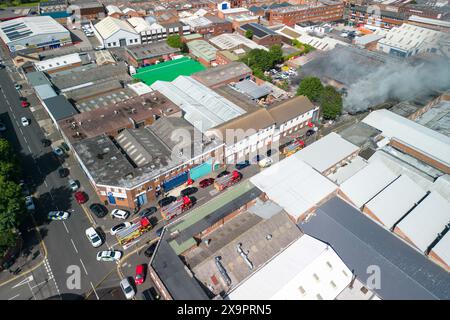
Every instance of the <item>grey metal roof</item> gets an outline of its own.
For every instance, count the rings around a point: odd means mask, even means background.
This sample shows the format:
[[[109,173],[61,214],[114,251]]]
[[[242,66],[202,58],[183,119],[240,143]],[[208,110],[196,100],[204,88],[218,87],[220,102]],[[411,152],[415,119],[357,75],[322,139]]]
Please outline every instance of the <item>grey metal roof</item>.
[[[41,85],[51,85],[51,83],[44,73],[45,72],[37,71],[35,72],[31,72],[26,74],[27,79],[31,86],[35,87]]]
[[[246,79],[238,82],[234,85],[236,89],[244,93],[253,99],[258,99],[262,97],[267,96],[272,91],[267,86],[263,85],[258,86],[255,82]]]
[[[259,38],[262,38],[267,36],[272,35],[278,36],[278,33],[260,24],[252,22],[252,23],[245,24],[240,27],[241,29],[245,31],[250,30],[253,32],[253,35]]]
[[[58,121],[72,116],[78,113],[78,112],[72,104],[63,96],[59,95],[59,96],[52,97],[44,100],[44,102],[50,112],[55,120]]]
[[[443,269],[424,256],[391,233],[375,223],[357,210],[337,197],[330,200],[317,209],[317,214],[307,222],[299,226],[304,232],[318,239],[328,243],[338,254],[344,262],[354,273],[359,280],[366,284],[372,273],[368,270],[368,266],[378,266],[380,270],[381,282],[380,287],[373,290],[383,299],[450,299],[450,275]]]

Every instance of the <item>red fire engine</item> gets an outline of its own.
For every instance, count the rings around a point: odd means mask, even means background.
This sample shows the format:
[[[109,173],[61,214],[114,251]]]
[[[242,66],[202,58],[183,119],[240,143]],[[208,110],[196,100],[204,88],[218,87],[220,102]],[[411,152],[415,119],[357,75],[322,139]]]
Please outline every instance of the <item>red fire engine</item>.
[[[240,181],[242,177],[242,173],[236,170],[234,170],[234,171],[226,175],[216,179],[214,183],[214,187],[218,190],[221,191],[234,184]]]
[[[193,203],[190,197],[186,196],[183,196],[167,206],[161,208],[161,214],[164,220],[169,220],[192,207]]]
[[[120,245],[125,245],[129,243],[135,239],[139,237],[144,233],[151,229],[152,227],[151,223],[147,217],[142,217],[138,223],[133,224],[129,227],[125,229],[118,232],[116,236]]]

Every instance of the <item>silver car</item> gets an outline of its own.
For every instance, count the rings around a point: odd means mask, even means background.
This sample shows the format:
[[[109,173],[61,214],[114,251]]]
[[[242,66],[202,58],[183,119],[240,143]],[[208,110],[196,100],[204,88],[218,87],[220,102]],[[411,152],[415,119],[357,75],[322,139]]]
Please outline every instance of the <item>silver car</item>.
[[[115,250],[110,250],[106,251],[102,251],[98,252],[96,257],[97,259],[97,261],[119,261],[122,256],[122,252]]]
[[[121,279],[120,286],[121,288],[126,298],[126,299],[130,300],[131,299],[135,296],[135,292],[136,293],[134,289],[127,278],[126,278],[122,280]]]

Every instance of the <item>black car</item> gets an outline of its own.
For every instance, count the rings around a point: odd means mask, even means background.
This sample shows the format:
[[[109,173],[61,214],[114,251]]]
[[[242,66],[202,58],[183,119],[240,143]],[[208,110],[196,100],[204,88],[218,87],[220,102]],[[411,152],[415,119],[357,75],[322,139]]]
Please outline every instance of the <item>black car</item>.
[[[166,206],[175,201],[176,199],[177,198],[173,196],[169,196],[169,197],[164,198],[158,201],[159,206],[162,207]]]
[[[144,255],[149,258],[153,255],[154,252],[157,244],[157,242],[155,242],[149,246],[144,252]]]
[[[165,227],[162,227],[156,230],[156,235],[159,237],[161,237],[162,232],[164,228]]]
[[[229,172],[225,170],[226,171],[223,171],[217,175],[217,178],[219,178],[228,174],[229,174]]]
[[[70,172],[69,173],[69,169],[65,168],[62,168],[58,170],[58,173],[60,178],[64,178],[68,176]]]
[[[139,213],[140,218],[141,217],[145,217],[149,216],[154,213],[157,212],[158,209],[155,207],[151,207],[149,208],[148,208]]]
[[[49,147],[51,145],[51,141],[47,139],[43,139],[42,138],[41,143],[43,147]]]
[[[267,151],[266,154],[269,158],[271,155],[276,153],[276,151],[277,150],[271,149]]]
[[[188,196],[193,194],[197,192],[198,190],[198,188],[194,187],[190,187],[183,189],[180,193],[181,196]]]
[[[105,217],[108,213],[108,212],[107,208],[100,204],[96,203],[89,205],[89,207],[90,211],[94,214],[99,218],[101,218]]]
[[[306,136],[310,136],[314,134],[316,132],[312,129],[310,129],[306,132]]]
[[[0,65],[0,69],[4,69],[5,67],[5,65],[1,64]]]
[[[141,295],[142,299],[145,300],[160,300],[160,296],[157,292],[154,287],[152,287],[148,289],[143,291]]]
[[[238,163],[235,166],[235,167],[237,170],[241,170],[246,167],[250,165],[250,162],[248,160],[244,160],[246,161]]]

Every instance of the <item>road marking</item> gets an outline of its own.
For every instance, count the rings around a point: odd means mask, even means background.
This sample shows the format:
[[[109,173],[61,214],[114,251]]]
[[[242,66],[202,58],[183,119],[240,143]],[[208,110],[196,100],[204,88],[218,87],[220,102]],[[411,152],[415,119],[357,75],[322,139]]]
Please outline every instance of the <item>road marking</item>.
[[[32,151],[29,145],[27,145],[27,147],[30,153],[32,153]]]
[[[92,225],[93,226],[95,226],[93,227],[97,226],[94,220],[90,214],[87,210],[84,205],[80,205],[88,219]]]
[[[48,186],[48,185],[45,179],[44,182],[44,183],[47,188]],[[50,194],[51,196],[51,193]]]
[[[88,274],[88,273],[81,258],[80,257],[80,261],[86,274],[87,276]]]
[[[75,245],[73,240],[71,238],[71,241],[76,252],[78,255],[78,251]]]
[[[46,281],[42,281],[41,283],[37,284],[36,285],[31,287],[31,289],[33,289],[40,286],[41,285],[47,282],[48,282],[48,280]]]
[[[95,295],[97,299],[98,301],[99,299],[99,298],[95,289],[91,281],[90,283],[92,288],[94,293],[95,293]]]
[[[20,286],[28,283],[32,281],[33,281],[34,278],[33,275],[31,275],[26,278],[25,278],[20,282],[11,288],[13,289]]]
[[[28,145],[28,142],[25,136],[23,136],[23,138],[26,144],[27,143]]]
[[[36,297],[33,291],[29,282],[27,283],[30,290],[33,296],[33,299],[36,300]]]
[[[8,299],[8,300],[12,300],[18,297],[19,296],[21,295],[19,294],[18,294],[14,296]]]
[[[69,231],[64,221],[62,221],[67,233],[69,234]]]

